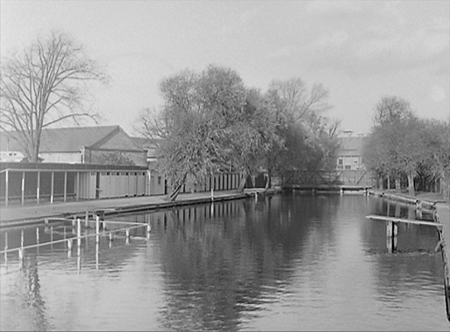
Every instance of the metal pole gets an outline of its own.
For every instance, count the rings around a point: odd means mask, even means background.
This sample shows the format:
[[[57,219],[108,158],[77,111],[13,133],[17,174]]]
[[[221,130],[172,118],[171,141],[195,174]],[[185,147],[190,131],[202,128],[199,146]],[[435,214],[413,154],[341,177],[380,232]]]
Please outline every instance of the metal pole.
[[[80,218],[77,218],[77,244],[80,245],[81,245],[81,223]]]
[[[77,202],[79,200],[80,192],[80,186],[79,184],[80,172],[76,172],[76,198]]]
[[[21,191],[21,204],[24,205],[25,197],[25,173],[23,170],[22,174]]]
[[[41,172],[39,170],[37,173],[37,194],[36,192],[37,196],[37,204],[39,204],[40,200],[40,176]]]
[[[54,173],[52,170],[51,175],[51,188],[50,203],[53,203],[54,199]]]
[[[99,234],[100,220],[99,222],[100,218],[97,214],[96,216],[96,243],[99,243]]]
[[[68,201],[67,200],[67,172],[68,171],[64,172],[64,202]]]
[[[8,206],[9,194],[9,170],[7,169],[5,173],[5,206]]]

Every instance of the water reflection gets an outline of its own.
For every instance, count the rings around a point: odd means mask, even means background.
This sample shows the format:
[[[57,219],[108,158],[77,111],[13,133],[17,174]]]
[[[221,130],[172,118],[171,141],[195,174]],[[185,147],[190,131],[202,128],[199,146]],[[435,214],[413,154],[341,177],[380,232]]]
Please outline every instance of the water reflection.
[[[98,243],[94,237],[73,248],[73,256],[67,257],[67,242],[27,252],[22,272],[11,268],[1,270],[1,330],[17,329],[132,330],[400,330],[428,329],[446,331],[450,327],[446,319],[440,254],[433,252],[438,238],[434,229],[412,225],[399,225],[398,252],[390,255],[386,249],[386,223],[364,219],[366,214],[381,214],[412,218],[415,210],[405,205],[392,205],[379,198],[360,196],[300,195],[296,194],[191,206],[113,218],[127,222],[145,222],[153,225],[149,242],[142,240],[146,235],[145,229],[131,229],[131,239],[116,236],[113,241],[103,236]],[[22,230],[25,245],[74,235],[70,227],[65,230],[57,226],[48,229],[44,227],[8,230],[8,247],[20,246]],[[0,232],[0,247],[5,245],[6,233]],[[17,257],[11,256],[9,266],[15,267]],[[23,320],[12,317],[13,313],[28,318]],[[25,309],[19,300],[33,310]],[[33,290],[33,296],[28,295],[28,288]]]

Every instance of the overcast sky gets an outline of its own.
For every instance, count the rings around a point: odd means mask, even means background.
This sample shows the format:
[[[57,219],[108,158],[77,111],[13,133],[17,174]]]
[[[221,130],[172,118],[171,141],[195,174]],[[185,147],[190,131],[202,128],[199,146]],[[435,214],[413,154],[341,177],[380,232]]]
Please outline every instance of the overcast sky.
[[[120,124],[129,134],[133,134],[132,125],[142,108],[158,108],[162,102],[159,92],[159,81],[186,68],[201,72],[210,63],[235,69],[246,85],[266,91],[271,80],[299,77],[310,87],[315,83],[322,83],[330,93],[329,101],[334,107],[324,115],[342,120],[341,129],[352,130],[356,133],[367,133],[371,127],[375,104],[385,95],[396,95],[408,100],[418,116],[446,120],[450,118],[449,87],[450,0],[404,1],[141,1],[120,0],[112,1],[31,1],[1,0],[1,58],[28,45],[40,35],[44,36],[54,29],[66,32],[83,45],[90,56],[105,66],[112,79],[109,85],[96,93],[96,109],[104,115],[103,124]]]

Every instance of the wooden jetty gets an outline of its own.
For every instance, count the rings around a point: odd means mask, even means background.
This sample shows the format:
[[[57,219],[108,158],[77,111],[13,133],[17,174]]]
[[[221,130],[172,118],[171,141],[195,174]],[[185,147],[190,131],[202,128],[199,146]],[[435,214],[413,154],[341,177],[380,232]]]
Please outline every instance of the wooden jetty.
[[[429,221],[419,220],[415,220],[399,218],[387,216],[373,215],[370,215],[366,216],[367,219],[384,221],[394,223],[404,223],[420,225],[437,227],[438,229],[442,230],[443,225],[441,223]]]
[[[398,228],[397,224],[400,223],[414,224],[416,225],[436,227],[438,238],[438,242],[435,248],[436,253],[440,248],[442,258],[444,273],[444,286],[446,309],[447,318],[450,322],[450,270],[448,262],[447,251],[446,245],[443,232],[443,224],[439,222],[439,216],[437,213],[433,213],[433,217],[434,221],[414,220],[393,217],[389,216],[371,215],[366,216],[367,219],[373,220],[377,220],[386,222],[386,235],[388,251],[391,253],[397,251],[397,242]]]

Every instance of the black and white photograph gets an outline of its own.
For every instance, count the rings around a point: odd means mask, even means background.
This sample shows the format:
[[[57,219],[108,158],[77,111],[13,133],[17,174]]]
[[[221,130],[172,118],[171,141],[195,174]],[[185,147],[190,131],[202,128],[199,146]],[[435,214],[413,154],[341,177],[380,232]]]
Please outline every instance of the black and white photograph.
[[[0,331],[450,331],[450,0],[0,0]]]

